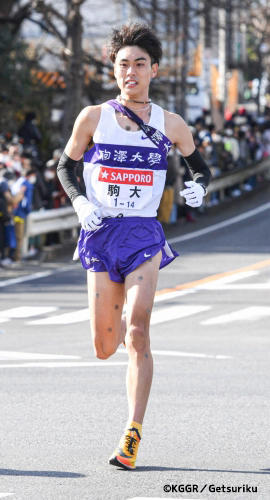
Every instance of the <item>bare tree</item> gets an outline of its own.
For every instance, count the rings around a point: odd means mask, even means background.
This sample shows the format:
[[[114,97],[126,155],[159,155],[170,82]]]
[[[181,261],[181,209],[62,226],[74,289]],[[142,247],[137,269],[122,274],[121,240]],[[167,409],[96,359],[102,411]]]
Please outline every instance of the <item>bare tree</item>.
[[[82,17],[80,11],[81,6],[85,0],[68,0],[67,5],[67,32],[65,53],[66,57],[66,71],[65,77],[67,86],[66,89],[66,95],[64,113],[63,133],[64,141],[69,136],[72,125],[81,108],[84,72],[83,71],[82,29]]]
[[[11,29],[11,32],[13,36],[17,35],[21,26],[23,21],[30,16],[32,8],[31,7],[31,2],[27,2],[26,4],[22,5],[18,5],[18,2],[15,0],[6,0],[5,2],[1,2],[0,7],[0,25],[10,25]]]
[[[65,14],[60,13],[52,4],[49,4],[43,0],[36,0],[33,4],[35,11],[41,14],[43,23],[45,24],[47,31],[56,37],[62,49],[55,54],[62,58],[64,62],[64,76],[66,85],[62,136],[65,143],[70,134],[74,120],[81,108],[81,104],[83,84],[83,60],[84,58],[82,46],[82,18],[80,10],[85,0],[66,0],[66,10]]]

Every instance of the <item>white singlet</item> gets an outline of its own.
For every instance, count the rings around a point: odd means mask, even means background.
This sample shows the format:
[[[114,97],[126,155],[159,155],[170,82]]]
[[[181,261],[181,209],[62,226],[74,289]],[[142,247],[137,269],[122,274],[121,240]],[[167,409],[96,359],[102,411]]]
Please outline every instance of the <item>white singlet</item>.
[[[94,146],[84,154],[84,179],[87,197],[93,204],[101,209],[102,217],[132,216],[155,217],[163,191],[165,182],[167,167],[166,153],[160,151],[156,145],[141,130],[133,132],[123,129],[119,124],[116,117],[114,108],[105,102],[101,107],[101,116],[93,137]],[[152,104],[151,116],[148,124],[165,134],[164,125],[164,111],[159,105]]]

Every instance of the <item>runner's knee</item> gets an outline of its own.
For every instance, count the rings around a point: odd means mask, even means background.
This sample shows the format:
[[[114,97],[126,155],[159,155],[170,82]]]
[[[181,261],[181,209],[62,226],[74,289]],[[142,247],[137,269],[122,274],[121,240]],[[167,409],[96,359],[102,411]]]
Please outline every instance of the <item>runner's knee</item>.
[[[127,330],[126,341],[126,345],[127,349],[131,351],[135,351],[139,353],[145,352],[145,349],[148,347],[149,343],[149,337],[148,332],[144,326],[140,326],[130,325],[128,329]]]

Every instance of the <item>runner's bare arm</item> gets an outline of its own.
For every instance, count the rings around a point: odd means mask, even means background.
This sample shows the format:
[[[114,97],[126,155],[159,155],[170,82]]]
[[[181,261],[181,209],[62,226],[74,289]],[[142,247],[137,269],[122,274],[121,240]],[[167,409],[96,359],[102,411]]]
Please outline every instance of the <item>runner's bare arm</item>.
[[[76,173],[76,168],[85,151],[90,140],[93,136],[100,117],[100,106],[84,108],[75,121],[72,134],[58,163],[57,172],[58,177],[65,191],[69,197],[78,216],[79,221],[85,230],[95,230],[99,228],[101,223],[101,219],[96,207],[84,196],[79,185]]]
[[[66,146],[65,150],[62,154],[57,167],[57,174],[62,185],[65,191],[73,203],[76,198],[82,195],[78,182],[76,174],[76,168],[79,164],[79,160],[81,159],[94,132],[98,123],[100,116],[100,106],[96,106],[90,107],[90,106],[83,109],[76,119],[71,136]]]
[[[165,128],[166,134],[173,144],[175,144],[183,156],[188,156],[194,152],[195,146],[191,132],[188,126],[184,120],[177,114],[165,111]]]
[[[78,116],[74,124],[73,130],[70,138],[65,148],[65,153],[72,159],[76,161],[80,160],[94,134],[96,128],[100,118],[101,108],[100,104],[97,106],[89,106],[83,109]]]

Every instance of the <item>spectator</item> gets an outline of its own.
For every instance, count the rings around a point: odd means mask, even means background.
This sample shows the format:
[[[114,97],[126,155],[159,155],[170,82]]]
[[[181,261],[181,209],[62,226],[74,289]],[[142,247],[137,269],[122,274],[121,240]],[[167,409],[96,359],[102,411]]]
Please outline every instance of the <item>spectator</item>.
[[[208,164],[209,165],[212,176],[213,179],[220,176],[221,172],[219,160],[219,150],[221,147],[224,151],[224,147],[221,135],[217,134],[215,128],[214,124],[209,124],[208,129],[210,136],[206,136],[204,141],[202,145],[204,148],[204,153],[203,153]],[[213,206],[219,204],[219,192],[213,192],[207,195],[206,202],[207,206]]]
[[[3,143],[0,155],[0,162],[6,166],[8,166],[10,163],[10,159],[8,147],[4,144]]]
[[[46,208],[58,208],[67,204],[70,204],[70,202],[56,174],[56,170],[60,157],[62,153],[60,149],[56,149],[53,153],[53,157],[46,163],[46,167],[44,173],[44,177],[46,185],[47,191],[45,202]],[[77,179],[80,184],[83,182],[82,169],[77,167]],[[84,190],[84,183],[81,187],[82,190]]]
[[[224,132],[224,140],[223,138],[224,146],[225,150],[231,153],[234,167],[236,166],[239,159],[240,154],[239,143],[234,135],[234,131],[230,128],[226,128]]]
[[[9,189],[7,182],[0,178],[0,262],[3,267],[8,263],[6,262],[5,261],[5,225],[8,220],[9,220],[8,207],[8,200],[7,193]],[[3,164],[2,163],[2,167],[1,170],[3,168]]]
[[[54,165],[48,165],[49,163],[48,161],[44,173],[46,192],[45,205],[47,209],[58,208],[61,204],[61,199],[62,193],[59,188],[59,183],[58,178],[56,174],[56,169]]]
[[[194,139],[195,144],[197,147],[202,145],[203,141],[210,141],[211,143],[211,135],[205,124],[204,118],[202,117],[198,117],[195,122]]]
[[[22,257],[22,250],[24,233],[25,225],[25,221],[32,208],[33,191],[36,180],[36,171],[33,169],[31,169],[26,171],[25,175],[20,177],[12,186],[12,194],[15,195],[19,192],[22,187],[25,187],[24,197],[18,204],[14,211],[15,232],[17,244],[15,254],[15,261],[20,262]]]
[[[20,188],[15,196],[12,196],[10,188],[13,182],[15,176],[11,171],[7,170],[5,164],[0,164],[0,203],[1,207],[0,212],[0,258],[2,267],[10,267],[13,263],[13,259],[16,246],[16,241],[13,217],[13,209],[22,199],[24,195],[25,187]]]
[[[24,150],[32,154],[33,157],[38,157],[39,155],[38,147],[41,141],[41,134],[36,124],[36,116],[35,112],[30,112],[25,115],[25,120],[23,124],[20,128],[18,132],[19,137],[23,138],[23,144]]]
[[[239,153],[238,166],[241,168],[245,168],[250,162],[250,150],[249,141],[245,130],[243,128],[241,129],[240,129],[238,133]]]
[[[255,162],[256,161],[260,161],[263,157],[263,152],[262,135],[260,130],[260,126],[258,124],[254,123],[250,128],[247,133],[249,140],[249,144],[251,161]]]
[[[267,121],[264,126],[264,130],[262,135],[263,151],[263,157],[266,158],[270,156],[270,121]]]

